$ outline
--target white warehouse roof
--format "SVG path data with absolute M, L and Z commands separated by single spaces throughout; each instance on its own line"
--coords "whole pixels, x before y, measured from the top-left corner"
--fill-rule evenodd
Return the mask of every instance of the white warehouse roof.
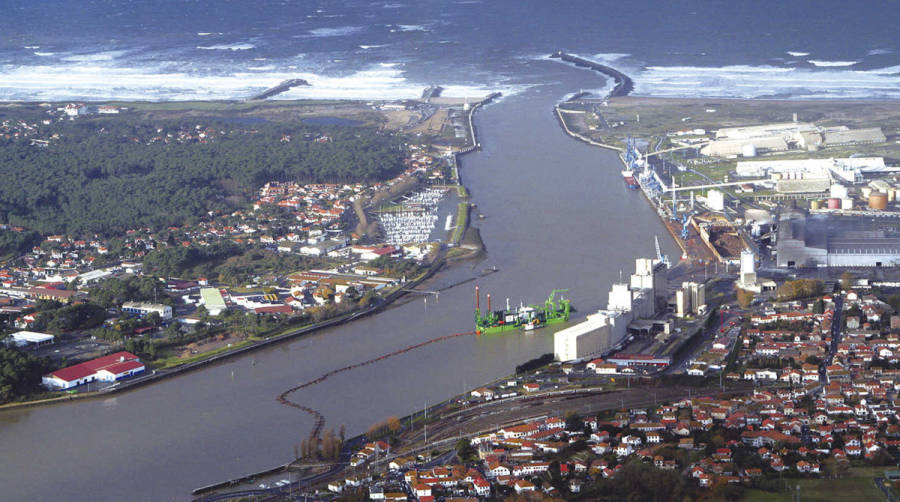
M 56 338 L 52 335 L 43 333 L 28 331 L 19 331 L 21 332 L 14 333 L 10 336 L 12 343 L 19 347 L 28 345 L 29 344 L 38 344 L 52 342 Z

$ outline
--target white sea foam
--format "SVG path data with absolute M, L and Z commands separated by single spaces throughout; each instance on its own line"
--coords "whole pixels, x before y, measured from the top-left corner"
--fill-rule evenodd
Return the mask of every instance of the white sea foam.
M 900 75 L 900 65 L 891 66 L 883 68 L 868 70 L 858 71 L 857 73 L 869 74 L 888 75 Z
M 35 50 L 33 49 L 38 49 L 41 47 L 37 45 L 31 45 L 29 46 L 24 46 L 24 49 Z
M 611 63 L 631 56 L 631 54 L 625 53 L 599 53 L 588 57 L 587 59 L 602 63 Z
M 327 28 L 320 28 L 309 30 L 309 34 L 315 37 L 333 37 L 344 36 L 357 33 L 363 31 L 363 27 L 359 26 L 341 26 L 343 27 Z
M 882 55 L 894 53 L 892 49 L 882 48 L 877 48 L 869 51 L 867 53 L 868 56 Z
M 803 57 L 808 56 L 811 54 L 809 52 L 793 51 L 787 51 L 786 53 L 791 56 L 794 57 Z
M 418 98 L 427 84 L 407 81 L 398 65 L 383 66 L 379 65 L 344 76 L 329 76 L 291 70 L 285 67 L 281 70 L 272 65 L 261 67 L 245 67 L 228 75 L 206 75 L 177 71 L 166 71 L 158 67 L 121 68 L 99 62 L 58 65 L 22 66 L 0 67 L 0 100 L 22 100 L 47 101 L 120 99 L 125 100 L 149 100 L 154 101 L 179 100 L 241 99 L 262 91 L 288 79 L 301 78 L 311 83 L 310 87 L 297 87 L 277 96 L 277 99 L 344 99 L 389 100 Z M 481 97 L 497 89 L 485 87 L 460 85 L 445 85 L 444 95 Z M 517 91 L 512 87 L 499 87 L 506 95 Z
M 376 48 L 384 47 L 386 45 L 380 44 L 382 45 L 359 45 L 359 48 L 366 50 Z
M 198 32 L 197 35 L 200 36 L 208 36 L 217 35 L 221 35 L 224 33 L 218 32 Z
M 389 3 L 384 5 L 383 4 L 382 8 L 387 9 L 397 9 L 406 7 L 406 5 L 405 4 L 397 3 Z
M 394 32 L 410 32 L 417 31 L 426 32 L 430 31 L 428 28 L 422 25 L 404 25 L 399 25 L 394 25 L 396 26 L 389 31 Z
M 220 44 L 208 46 L 198 46 L 195 48 L 202 50 L 218 50 L 239 51 L 255 49 L 257 47 L 251 43 L 236 43 L 234 44 Z
M 34 51 L 34 55 L 43 57 L 52 56 L 56 54 L 52 52 L 42 52 Z
M 833 61 L 811 60 L 807 60 L 807 62 L 815 66 L 820 67 L 847 67 L 852 66 L 858 63 L 858 61 Z

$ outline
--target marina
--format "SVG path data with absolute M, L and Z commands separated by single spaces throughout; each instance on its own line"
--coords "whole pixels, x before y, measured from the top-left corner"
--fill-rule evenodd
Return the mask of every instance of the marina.
M 438 220 L 438 208 L 446 193 L 444 189 L 429 188 L 403 197 L 397 205 L 390 206 L 379 211 L 377 216 L 386 244 L 397 245 L 428 242 L 432 240 L 432 235 Z M 449 223 L 452 216 L 448 215 L 445 225 L 445 230 L 449 230 Z

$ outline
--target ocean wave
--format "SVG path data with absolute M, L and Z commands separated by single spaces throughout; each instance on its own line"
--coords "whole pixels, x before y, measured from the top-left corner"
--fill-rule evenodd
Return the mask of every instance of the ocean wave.
M 877 48 L 875 49 L 869 50 L 867 53 L 868 56 L 872 56 L 890 54 L 894 52 L 892 49 L 881 48 Z
M 785 53 L 793 57 L 803 57 L 808 56 L 811 54 L 809 52 L 793 51 L 788 51 Z
M 788 73 L 795 72 L 796 68 L 783 68 L 767 66 L 730 65 L 722 67 L 704 67 L 682 66 L 651 66 L 646 68 L 647 71 L 670 73 L 685 73 L 689 72 L 694 73 L 723 74 L 760 73 L 768 74 L 775 73 Z
M 198 32 L 197 35 L 206 37 L 205 36 L 221 35 L 224 33 L 220 32 Z
M 811 60 L 807 60 L 808 63 L 818 67 L 847 67 L 852 66 L 860 62 L 858 61 L 833 61 Z
M 900 99 L 900 66 L 863 71 L 857 71 L 835 67 L 823 69 L 781 68 L 741 66 L 711 67 L 667 67 L 653 66 L 636 73 L 628 73 L 635 81 L 635 94 L 662 97 L 764 98 L 769 97 L 807 99 L 815 98 L 828 99 L 846 98 Z
M 24 49 L 32 50 L 36 49 L 38 49 L 41 47 L 38 45 L 32 45 L 28 46 L 24 46 Z
M 365 50 L 376 48 L 386 47 L 385 46 L 384 44 L 379 44 L 381 45 L 359 45 L 359 48 Z
M 343 27 L 327 28 L 320 28 L 309 30 L 309 34 L 315 37 L 335 37 L 344 36 L 357 33 L 363 31 L 363 27 L 359 26 L 341 26 Z
M 113 61 L 127 53 L 125 51 L 118 50 L 116 51 L 106 51 L 94 53 L 71 54 L 62 58 L 63 61 L 70 62 L 85 63 L 90 62 Z
M 52 56 L 56 54 L 53 52 L 43 52 L 33 51 L 34 55 L 43 57 Z
M 343 76 L 330 76 L 301 71 L 281 70 L 272 65 L 261 67 L 234 67 L 231 74 L 215 75 L 163 70 L 159 67 L 127 68 L 96 64 L 81 63 L 67 65 L 9 66 L 0 71 L 0 100 L 23 101 L 116 100 L 182 101 L 187 100 L 240 99 L 254 95 L 287 79 L 302 78 L 310 83 L 309 87 L 299 86 L 277 96 L 276 99 L 336 99 L 393 100 L 418 98 L 427 85 L 407 80 L 398 65 L 385 66 L 378 65 Z M 509 86 L 444 85 L 444 96 L 478 98 L 498 89 L 506 95 L 518 92 L 520 88 Z
M 387 9 L 397 9 L 406 7 L 406 5 L 405 4 L 397 3 L 389 3 L 384 5 L 383 4 L 382 8 Z
M 257 47 L 251 43 L 236 43 L 234 44 L 220 44 L 208 46 L 198 46 L 195 48 L 202 50 L 220 50 L 239 51 L 255 49 Z

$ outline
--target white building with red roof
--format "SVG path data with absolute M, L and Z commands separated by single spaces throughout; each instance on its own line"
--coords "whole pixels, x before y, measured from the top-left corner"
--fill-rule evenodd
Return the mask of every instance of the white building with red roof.
M 72 388 L 87 383 L 95 381 L 112 382 L 143 372 L 146 368 L 136 355 L 125 351 L 116 353 L 64 368 L 43 376 L 42 381 L 43 385 L 51 390 Z

